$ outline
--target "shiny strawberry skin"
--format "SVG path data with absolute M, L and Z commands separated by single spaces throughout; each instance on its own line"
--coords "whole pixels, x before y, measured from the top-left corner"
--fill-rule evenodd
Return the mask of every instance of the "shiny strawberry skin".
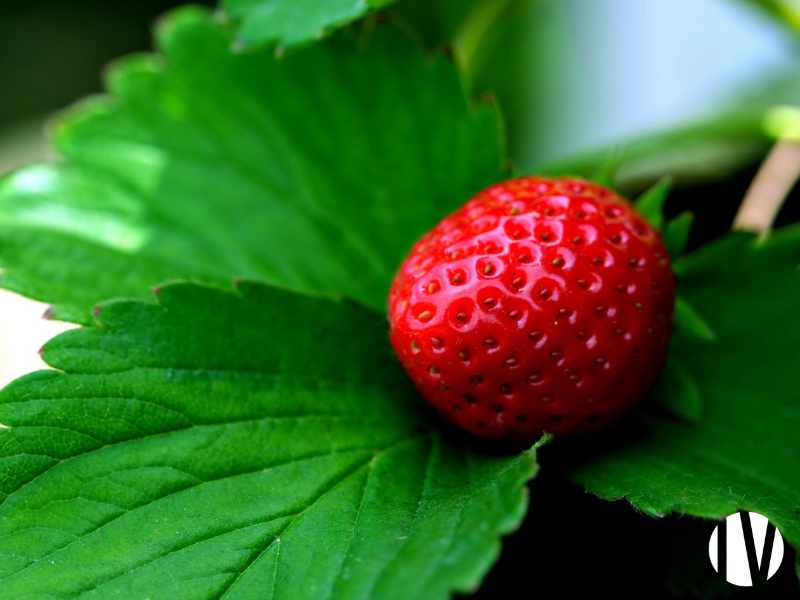
M 396 275 L 389 297 L 390 342 L 419 392 L 446 420 L 479 437 L 492 440 L 531 441 L 546 431 L 561 436 L 601 429 L 630 411 L 650 389 L 666 357 L 672 320 L 675 280 L 666 250 L 658 234 L 627 200 L 598 185 L 574 178 L 525 177 L 502 182 L 483 191 L 437 225 L 416 243 Z

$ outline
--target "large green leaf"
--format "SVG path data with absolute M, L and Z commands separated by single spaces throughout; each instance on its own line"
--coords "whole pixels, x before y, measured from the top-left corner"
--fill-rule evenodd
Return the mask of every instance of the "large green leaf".
M 203 10 L 183 9 L 162 22 L 157 39 L 165 55 L 129 57 L 112 69 L 107 81 L 112 95 L 89 99 L 60 120 L 55 128 L 55 142 L 66 163 L 30 167 L 0 181 L 0 263 L 5 269 L 3 286 L 40 300 L 56 303 L 57 317 L 85 322 L 94 303 L 111 297 L 140 297 L 150 287 L 173 277 L 216 283 L 230 283 L 235 277 L 257 279 L 301 289 L 344 294 L 382 311 L 393 272 L 417 237 L 478 190 L 501 177 L 500 122 L 493 106 L 468 107 L 453 62 L 443 57 L 427 61 L 417 46 L 389 26 L 378 27 L 363 50 L 343 35 L 278 62 L 268 53 L 230 55 L 227 39 Z
M 333 28 L 349 23 L 375 10 L 392 3 L 397 0 L 222 0 L 221 4 L 228 15 L 237 21 L 238 31 L 236 44 L 240 49 L 268 43 L 277 43 L 279 48 L 284 49 L 321 38 Z
M 800 364 L 800 320 L 796 317 L 800 302 L 800 225 L 775 233 L 764 243 L 749 234 L 732 234 L 677 261 L 680 293 L 707 321 L 712 337 L 676 330 L 671 351 L 679 359 L 702 397 L 702 418 L 694 425 L 650 412 L 642 412 L 623 430 L 593 441 L 589 447 L 575 447 L 576 462 L 567 469 L 573 479 L 604 499 L 626 497 L 633 505 L 655 516 L 673 511 L 706 517 L 720 517 L 744 508 L 766 515 L 795 547 L 800 546 Z
M 519 524 L 527 503 L 524 482 L 536 472 L 534 449 L 512 457 L 473 452 L 460 437 L 448 437 L 415 392 L 390 351 L 384 318 L 358 305 L 302 296 L 254 284 L 241 284 L 234 293 L 179 282 L 160 289 L 157 304 L 120 300 L 102 305 L 93 326 L 61 334 L 44 347 L 44 360 L 61 371 L 38 371 L 18 380 L 0 393 L 0 473 L 0 586 L 2 598 L 74 597 L 91 591 L 97 598 L 444 598 L 450 590 L 473 590 L 499 553 L 498 536 Z

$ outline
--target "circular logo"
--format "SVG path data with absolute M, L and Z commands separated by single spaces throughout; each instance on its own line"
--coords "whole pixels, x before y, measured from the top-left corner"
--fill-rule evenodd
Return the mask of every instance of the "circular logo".
M 784 556 L 784 545 L 781 535 L 766 517 L 754 512 L 741 511 L 727 517 L 724 524 L 716 527 L 713 532 L 709 544 L 709 554 L 712 565 L 717 572 L 723 575 L 729 583 L 744 587 L 752 587 L 756 582 L 769 580 L 778 569 Z

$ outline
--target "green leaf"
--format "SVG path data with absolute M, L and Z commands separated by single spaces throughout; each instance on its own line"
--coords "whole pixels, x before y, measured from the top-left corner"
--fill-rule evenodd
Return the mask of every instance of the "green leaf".
M 663 229 L 664 221 L 664 205 L 669 194 L 672 188 L 672 182 L 670 177 L 664 177 L 657 183 L 639 197 L 635 203 L 636 207 L 653 227 L 659 230 Z
M 335 28 L 351 22 L 395 1 L 396 0 L 222 0 L 222 6 L 228 15 L 239 23 L 236 41 L 237 47 L 246 48 L 271 43 L 277 43 L 281 49 L 287 48 L 319 39 Z
M 693 213 L 689 211 L 684 211 L 676 217 L 667 222 L 664 232 L 664 244 L 669 254 L 673 261 L 679 258 L 684 252 L 689 236 L 694 217 Z
M 612 151 L 609 155 L 606 161 L 597 168 L 591 179 L 598 184 L 611 189 L 615 188 L 617 173 L 619 168 L 620 160 L 618 153 Z
M 691 423 L 697 422 L 700 418 L 702 410 L 702 398 L 696 381 L 684 365 L 679 357 L 671 354 L 666 361 L 651 393 L 654 400 L 664 408 L 674 415 Z
M 190 284 L 172 284 L 161 289 L 156 304 L 134 301 L 104 303 L 93 326 L 61 334 L 45 346 L 44 359 L 59 371 L 38 371 L 16 381 L 0 393 L 0 497 L 0 578 L 3 598 L 74 597 L 90 592 L 97 598 L 386 598 L 445 598 L 449 590 L 474 590 L 499 552 L 498 536 L 515 528 L 528 504 L 524 482 L 536 472 L 535 448 L 512 457 L 474 452 L 461 437 L 450 436 L 418 397 L 390 351 L 384 318 L 358 305 L 302 296 L 247 282 L 232 293 Z
M 716 335 L 714 342 L 675 332 L 671 350 L 693 379 L 703 400 L 703 418 L 694 426 L 642 410 L 626 427 L 604 438 L 593 440 L 591 447 L 576 448 L 567 470 L 573 480 L 606 500 L 625 496 L 634 506 L 654 516 L 672 511 L 706 517 L 722 517 L 744 508 L 767 516 L 791 544 L 800 547 L 800 410 L 796 393 L 800 386 L 797 349 L 800 338 L 800 320 L 796 318 L 800 291 L 800 225 L 774 232 L 766 242 L 760 242 L 753 236 L 741 233 L 729 235 L 680 260 L 679 283 L 682 296 L 703 315 Z
M 674 309 L 673 319 L 675 327 L 678 331 L 678 335 L 685 335 L 698 337 L 698 338 L 712 341 L 716 339 L 715 333 L 707 322 L 688 301 L 679 295 L 676 298 Z
M 89 99 L 61 119 L 55 128 L 55 143 L 67 162 L 35 166 L 0 181 L 0 257 L 4 287 L 55 304 L 58 318 L 85 322 L 96 302 L 113 297 L 140 297 L 148 288 L 171 278 L 229 285 L 234 278 L 251 278 L 304 290 L 346 295 L 382 311 L 394 271 L 415 240 L 441 218 L 484 187 L 503 177 L 499 118 L 494 106 L 468 107 L 453 62 L 444 56 L 427 61 L 415 44 L 389 26 L 379 26 L 363 51 L 343 35 L 277 62 L 268 52 L 233 56 L 227 49 L 229 41 L 206 13 L 198 9 L 182 9 L 161 23 L 157 39 L 164 55 L 128 57 L 111 70 L 107 83 L 112 95 Z

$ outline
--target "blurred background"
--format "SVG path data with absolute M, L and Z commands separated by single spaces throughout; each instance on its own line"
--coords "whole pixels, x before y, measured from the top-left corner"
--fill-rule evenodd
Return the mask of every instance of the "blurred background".
M 526 165 L 552 161 L 589 148 L 615 144 L 648 131 L 667 129 L 717 114 L 723 108 L 797 70 L 800 47 L 796 35 L 782 27 L 754 3 L 725 0 L 565 0 L 538 3 L 527 11 L 526 55 L 531 57 L 529 71 L 536 74 L 520 108 L 515 108 L 515 118 L 525 123 L 525 135 L 515 141 L 515 151 Z M 546 52 L 537 49 L 537 40 L 547 39 Z M 525 105 L 538 107 L 525 119 Z
M 493 0 L 477 5 L 469 0 L 440 0 L 444 13 L 432 16 L 427 0 L 403 0 L 396 9 L 433 38 L 448 30 L 466 81 L 475 96 L 492 89 L 505 112 L 511 157 L 522 171 L 530 171 L 589 152 L 607 153 L 655 133 L 686 126 L 691 133 L 699 122 L 733 131 L 743 123 L 736 118 L 714 119 L 737 107 L 800 103 L 800 2 L 765 0 Z M 0 175 L 30 161 L 58 159 L 48 152 L 44 129 L 55 111 L 86 95 L 101 92 L 104 65 L 121 55 L 150 49 L 152 26 L 160 14 L 183 2 L 160 0 L 121 2 L 94 0 L 32 0 L 0 3 Z M 646 573 L 651 585 L 663 580 L 677 596 L 712 597 L 712 589 L 696 587 L 688 561 L 669 568 L 668 559 L 688 553 L 687 539 L 698 541 L 690 556 L 702 555 L 709 523 L 680 518 L 669 531 L 618 502 L 610 513 L 606 504 L 563 482 L 549 482 L 559 492 L 543 498 L 533 494 L 533 509 L 521 532 L 508 539 L 504 559 L 487 580 L 480 597 L 534 597 L 535 583 L 520 595 L 508 595 L 510 582 L 525 584 L 532 563 L 548 564 L 551 577 L 561 577 L 563 594 L 589 592 L 608 581 L 639 585 L 631 573 Z M 662 173 L 678 164 L 681 188 L 669 208 L 673 214 L 689 206 L 698 213 L 694 245 L 723 232 L 770 141 L 761 132 L 760 112 L 752 130 L 729 143 L 702 146 L 703 160 L 698 162 L 682 145 L 670 156 L 670 138 L 657 138 L 666 149 L 646 165 L 650 173 Z M 0 290 L 0 386 L 25 373 L 44 366 L 36 354 L 41 345 L 68 325 L 41 319 L 46 306 Z M 589 540 L 555 536 L 532 548 L 530 541 L 554 528 L 552 515 L 568 510 L 574 528 L 604 526 L 607 534 Z M 593 556 L 618 556 L 621 572 L 608 574 L 608 561 L 595 561 Z M 798 590 L 790 568 L 779 571 L 794 595 Z M 703 219 L 704 212 L 717 214 L 724 198 L 723 219 Z M 710 166 L 710 171 L 691 176 L 694 163 Z M 564 557 L 562 572 L 553 566 L 553 554 Z M 569 578 L 580 565 L 582 578 Z M 734 591 L 727 587 L 720 592 L 729 597 Z

